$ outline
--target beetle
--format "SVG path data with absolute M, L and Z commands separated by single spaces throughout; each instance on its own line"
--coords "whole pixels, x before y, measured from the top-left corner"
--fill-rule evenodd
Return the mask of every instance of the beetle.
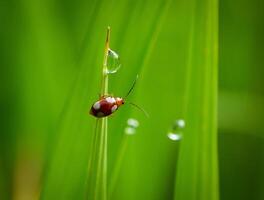
M 100 118 L 108 116 L 115 112 L 119 107 L 125 103 L 123 98 L 110 96 L 101 96 L 100 99 L 93 104 L 90 110 L 90 114 L 98 118 Z
M 99 100 L 94 103 L 93 104 L 90 110 L 90 114 L 95 117 L 97 118 L 101 118 L 106 117 L 114 113 L 118 108 L 124 104 L 125 104 L 125 100 L 129 95 L 133 89 L 136 83 L 138 76 L 137 76 L 131 87 L 128 92 L 125 98 L 111 96 L 109 95 L 104 95 L 99 98 Z M 141 108 L 135 104 L 134 104 L 130 102 L 128 103 L 136 107 L 142 111 L 147 115 L 145 111 Z

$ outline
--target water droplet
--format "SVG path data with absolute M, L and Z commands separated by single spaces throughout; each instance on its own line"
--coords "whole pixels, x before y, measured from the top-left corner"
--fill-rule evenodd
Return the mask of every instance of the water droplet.
M 137 128 L 139 125 L 139 123 L 136 119 L 130 118 L 127 120 L 127 124 L 132 127 L 135 128 Z
M 182 131 L 183 128 L 185 128 L 185 121 L 182 119 L 179 119 L 175 120 L 170 130 L 167 135 L 169 139 L 176 141 L 177 141 L 181 140 L 183 136 Z
M 132 127 L 126 127 L 125 129 L 125 133 L 128 135 L 132 135 L 136 133 L 136 129 Z
M 132 135 L 136 133 L 136 130 L 139 125 L 139 124 L 138 120 L 137 120 L 133 118 L 129 118 L 127 121 L 127 127 L 125 129 L 125 134 L 130 135 Z
M 182 136 L 181 134 L 177 133 L 169 132 L 167 135 L 169 139 L 174 140 L 172 141 L 176 141 L 181 140 Z
M 173 127 L 173 129 L 181 129 L 185 128 L 185 121 L 182 119 L 177 119 L 179 120 L 175 120 Z
M 108 50 L 107 65 L 107 72 L 108 74 L 112 74 L 117 72 L 121 66 L 119 58 L 119 55 L 114 51 L 110 49 Z

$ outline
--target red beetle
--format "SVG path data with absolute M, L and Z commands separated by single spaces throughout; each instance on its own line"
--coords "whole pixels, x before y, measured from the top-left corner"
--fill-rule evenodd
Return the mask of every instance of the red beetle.
M 126 97 L 130 94 L 134 87 L 138 76 L 137 77 L 129 91 L 125 97 L 125 98 L 109 96 L 105 95 L 101 97 L 100 98 L 100 99 L 93 104 L 90 110 L 90 114 L 94 116 L 94 117 L 101 118 L 108 116 L 115 112 L 119 107 L 125 103 L 125 101 Z M 132 105 L 136 107 L 142 111 L 147 115 L 148 115 L 143 109 L 137 106 L 137 105 L 130 102 L 128 102 Z
M 98 118 L 100 118 L 108 116 L 115 112 L 120 106 L 124 104 L 124 100 L 122 98 L 118 97 L 107 96 L 103 96 L 99 99 L 101 100 L 96 101 L 92 106 L 90 110 L 90 114 Z

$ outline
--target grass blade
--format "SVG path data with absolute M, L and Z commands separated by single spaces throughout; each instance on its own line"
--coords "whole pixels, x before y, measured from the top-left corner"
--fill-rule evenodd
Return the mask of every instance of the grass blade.
M 187 73 L 186 113 L 186 128 L 180 151 L 175 190 L 175 200 L 198 200 L 219 200 L 218 181 L 217 152 L 217 125 L 216 121 L 217 97 L 217 49 L 218 39 L 217 35 L 218 27 L 218 23 L 217 18 L 218 14 L 217 9 L 218 9 L 217 0 L 206 0 L 202 2 L 194 1 L 194 8 L 190 44 L 189 63 Z
M 96 119 L 96 123 L 95 130 L 93 137 L 95 138 L 93 145 L 92 143 L 93 148 L 91 152 L 92 156 L 88 165 L 89 169 L 88 176 L 88 189 L 87 193 L 88 199 L 97 200 L 107 200 L 107 128 L 108 130 L 107 121 L 107 117 L 103 117 L 105 118 Z M 107 59 L 109 47 L 110 35 L 110 28 L 108 26 L 105 46 L 104 57 L 102 72 L 102 79 L 101 96 L 108 95 L 108 82 L 107 63 Z

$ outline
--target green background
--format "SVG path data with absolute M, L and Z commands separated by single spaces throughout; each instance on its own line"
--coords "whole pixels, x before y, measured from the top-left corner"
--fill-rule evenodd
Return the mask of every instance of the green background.
M 0 135 L 0 199 L 30 200 L 35 199 L 84 199 L 87 188 L 87 168 L 90 152 L 91 139 L 95 125 L 95 119 L 88 114 L 91 105 L 97 99 L 100 88 L 102 62 L 106 28 L 111 25 L 110 47 L 120 55 L 121 68 L 117 73 L 109 76 L 109 92 L 116 96 L 124 96 L 138 73 L 140 78 L 129 100 L 139 105 L 149 112 L 150 117 L 146 118 L 142 113 L 127 104 L 108 119 L 108 180 L 110 184 L 124 133 L 127 119 L 131 117 L 136 118 L 140 124 L 136 134 L 128 137 L 115 189 L 110 199 L 135 200 L 135 199 L 150 200 L 163 199 L 196 200 L 259 200 L 264 199 L 264 141 L 263 114 L 264 110 L 263 67 L 264 3 L 258 0 L 249 1 L 183 0 L 176 1 L 156 0 L 74 0 L 2 0 L 0 4 L 0 64 L 1 68 L 0 97 L 1 124 Z M 167 134 L 175 120 L 182 118 L 186 120 L 182 141 L 173 141 L 168 139 Z

